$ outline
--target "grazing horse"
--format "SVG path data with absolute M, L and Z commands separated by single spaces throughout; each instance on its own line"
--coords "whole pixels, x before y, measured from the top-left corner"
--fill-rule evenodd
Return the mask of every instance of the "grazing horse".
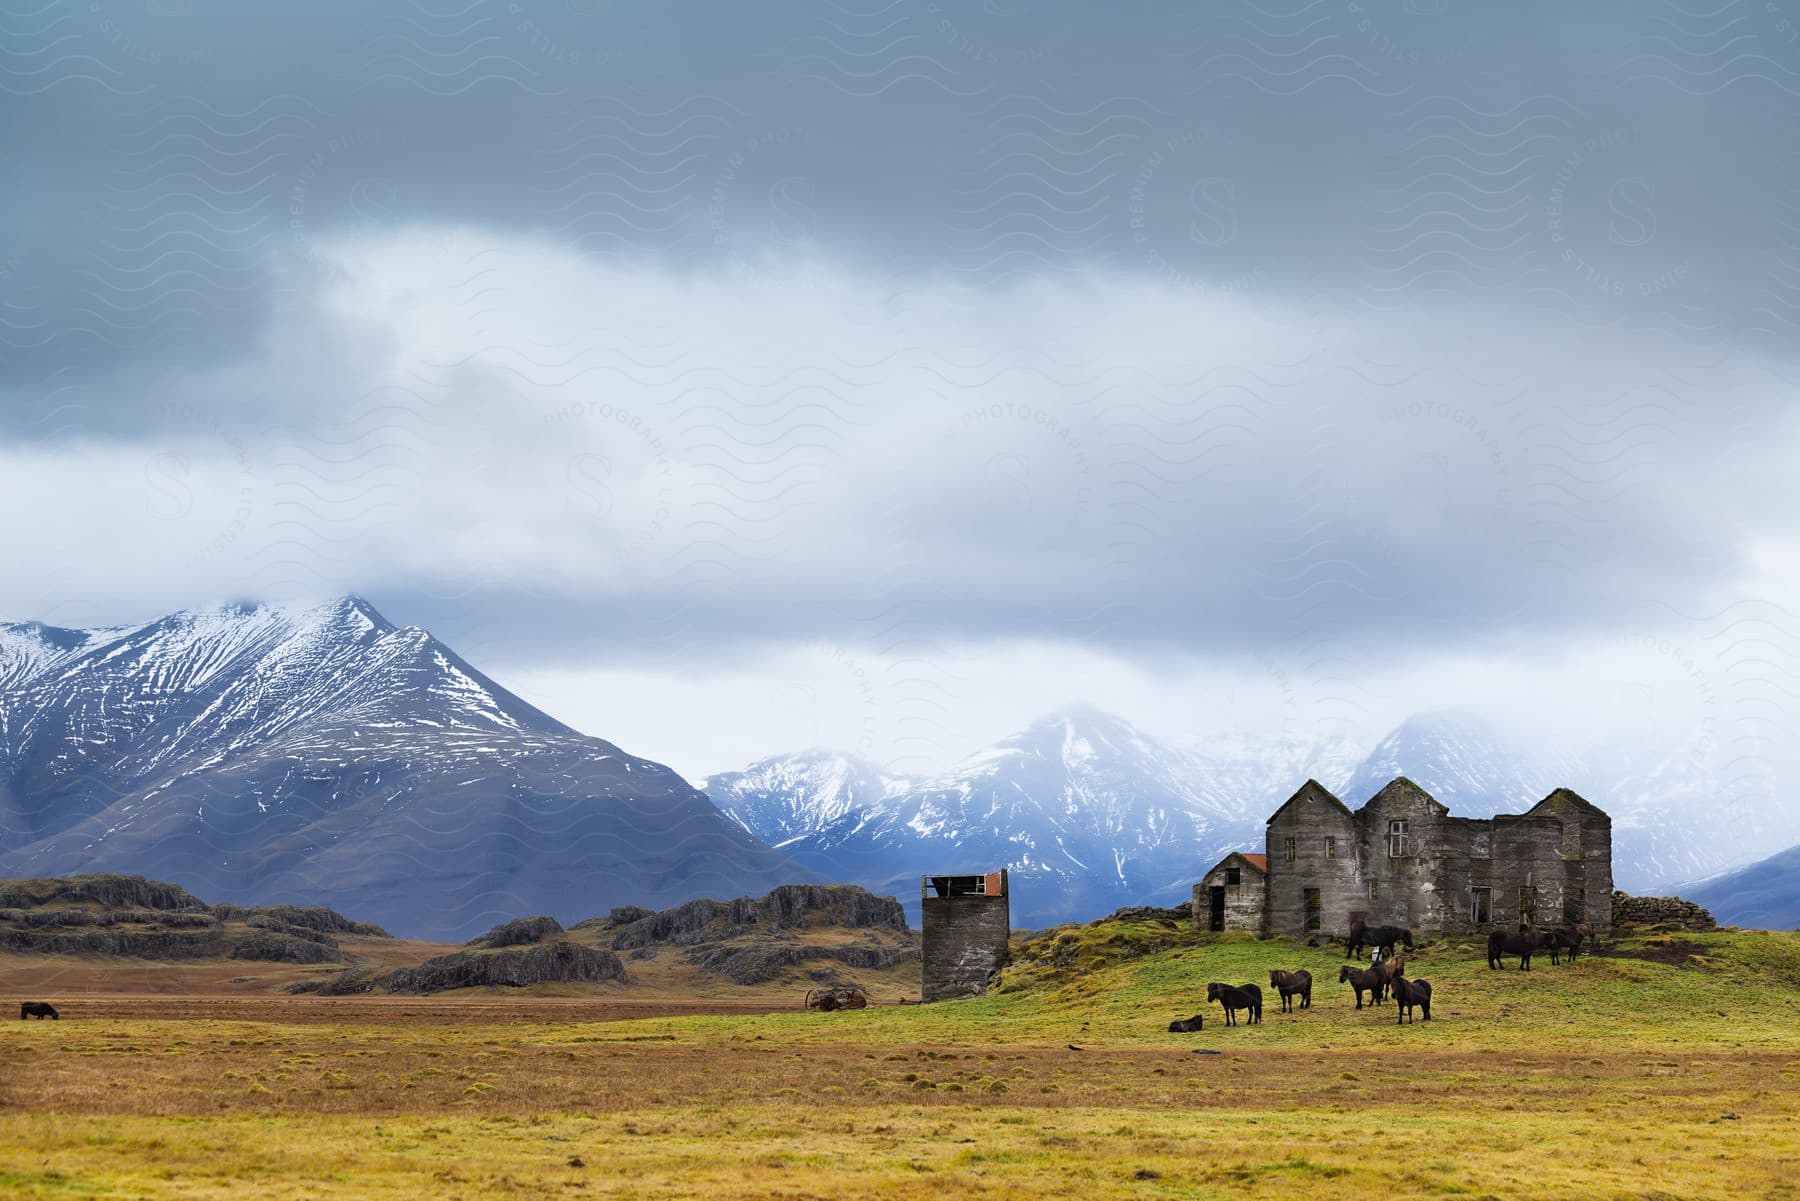
M 1393 981 L 1393 988 L 1397 1009 L 1397 1025 L 1402 1022 L 1411 1023 L 1413 1008 L 1418 1007 L 1425 1021 L 1430 1021 L 1431 984 L 1425 980 L 1408 980 L 1402 976 L 1396 976 Z
M 29 1016 L 40 1020 L 47 1018 L 54 1020 L 59 1020 L 59 1015 L 56 1009 L 48 1003 L 34 1002 L 22 1002 L 21 1007 L 21 1020 L 26 1020 Z
M 1519 955 L 1521 970 L 1530 970 L 1530 964 L 1533 953 L 1541 947 L 1538 935 L 1528 933 L 1510 934 L 1496 930 L 1488 936 L 1488 967 L 1504 970 L 1503 955 Z
M 1370 1005 L 1376 1005 L 1381 1003 L 1386 983 L 1378 970 L 1354 968 L 1348 965 L 1343 965 L 1340 970 L 1340 983 L 1350 982 L 1355 992 L 1357 1009 L 1363 1008 L 1363 994 L 1365 990 L 1371 994 Z
M 1204 1013 L 1198 1013 L 1189 1018 L 1172 1021 L 1167 1029 L 1172 1033 L 1182 1033 L 1197 1032 L 1203 1029 L 1204 1021 Z
M 1312 980 L 1310 973 L 1304 970 L 1289 971 L 1272 969 L 1269 974 L 1271 986 L 1279 991 L 1283 1012 L 1292 1012 L 1292 997 L 1299 996 L 1301 1008 L 1310 1008 L 1310 999 Z
M 1541 945 L 1549 951 L 1553 965 L 1561 962 L 1560 956 L 1566 951 L 1569 961 L 1573 963 L 1585 936 L 1575 927 L 1545 931 L 1540 937 Z
M 1373 946 L 1379 958 L 1385 958 L 1393 954 L 1397 945 L 1402 945 L 1409 951 L 1415 949 L 1410 929 L 1394 926 L 1383 926 L 1371 927 L 1359 920 L 1352 925 L 1346 940 L 1346 955 L 1350 958 L 1360 958 L 1364 949 Z
M 1220 1002 L 1225 1012 L 1228 1027 L 1236 1025 L 1235 1011 L 1242 1010 L 1247 1011 L 1247 1022 L 1254 1024 L 1261 1021 L 1262 999 L 1260 989 L 1252 984 L 1235 986 L 1214 982 L 1208 984 L 1207 1000 Z

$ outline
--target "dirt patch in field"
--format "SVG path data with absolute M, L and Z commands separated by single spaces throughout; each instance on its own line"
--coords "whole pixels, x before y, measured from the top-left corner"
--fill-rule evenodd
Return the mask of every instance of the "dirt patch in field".
M 1714 944 L 1697 941 L 1673 939 L 1665 942 L 1652 938 L 1632 945 L 1613 947 L 1597 952 L 1597 957 L 1635 959 L 1670 965 L 1683 965 L 1693 956 L 1705 957 L 1717 950 Z

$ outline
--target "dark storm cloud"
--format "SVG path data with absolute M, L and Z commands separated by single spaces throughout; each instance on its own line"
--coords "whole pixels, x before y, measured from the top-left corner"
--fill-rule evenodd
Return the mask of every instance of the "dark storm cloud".
M 1800 211 L 1790 141 L 1800 52 L 1780 5 L 1452 5 L 1423 0 L 1323 0 L 1299 6 L 893 1 L 838 5 L 519 3 L 145 3 L 11 5 L 3 16 L 0 277 L 0 430 L 26 466 L 108 476 L 88 490 L 132 519 L 130 547 L 186 539 L 142 604 L 173 607 L 195 589 L 361 588 L 463 645 L 485 637 L 519 661 L 593 651 L 682 660 L 703 646 L 810 636 L 985 639 L 1016 632 L 1121 647 L 1249 648 L 1338 637 L 1445 646 L 1542 622 L 1565 632 L 1602 627 L 1649 600 L 1698 607 L 1740 578 L 1781 491 L 1749 444 L 1783 445 Z M 58 544 L 81 543 L 105 517 L 66 501 Z M 96 444 L 121 457 L 102 467 L 56 456 Z
M 0 77 L 12 115 L 0 132 L 7 324 L 0 380 L 14 437 L 68 431 L 43 398 L 47 378 L 90 384 L 88 432 L 128 434 L 154 423 L 124 399 L 137 373 L 181 372 L 239 354 L 282 315 L 281 296 L 311 286 L 316 240 L 336 230 L 450 221 L 545 234 L 586 255 L 697 268 L 799 242 L 859 261 L 878 277 L 937 270 L 972 288 L 1095 268 L 1345 305 L 1474 294 L 1601 319 L 1669 318 L 1716 339 L 1786 339 L 1781 256 L 1793 199 L 1782 142 L 1791 131 L 1797 48 L 1775 5 L 1739 4 L 1710 19 L 1646 5 L 1450 5 L 1411 0 L 1321 2 L 1301 7 L 1038 4 L 1015 0 L 808 5 L 546 3 L 257 5 L 145 0 L 9 7 Z

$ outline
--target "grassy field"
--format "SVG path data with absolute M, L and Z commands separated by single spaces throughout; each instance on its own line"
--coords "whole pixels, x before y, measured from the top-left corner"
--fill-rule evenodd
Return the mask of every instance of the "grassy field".
M 1636 935 L 1572 966 L 1490 972 L 1475 945 L 1441 942 L 1408 958 L 1436 987 L 1433 1022 L 1398 1028 L 1392 1006 L 1355 1011 L 1335 953 L 1287 942 L 1205 937 L 1152 920 L 1072 929 L 1025 944 L 995 994 L 973 1001 L 836 1014 L 721 1012 L 594 1020 L 634 1012 L 603 995 L 490 994 L 422 999 L 80 998 L 62 1023 L 0 1022 L 0 1195 L 33 1197 L 938 1197 L 1345 1197 L 1800 1198 L 1800 934 Z M 1225 1029 L 1214 1007 L 1202 1034 L 1169 1035 L 1167 1021 L 1199 1011 L 1207 980 L 1264 980 L 1269 967 L 1307 967 L 1317 979 L 1312 1010 L 1282 1015 L 1271 992 L 1262 1025 Z

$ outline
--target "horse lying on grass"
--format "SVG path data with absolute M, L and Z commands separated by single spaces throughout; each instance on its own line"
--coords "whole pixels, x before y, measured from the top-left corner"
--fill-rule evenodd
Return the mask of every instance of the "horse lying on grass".
M 1220 1002 L 1225 1012 L 1228 1027 L 1236 1025 L 1236 1012 L 1242 1010 L 1247 1012 L 1247 1021 L 1253 1024 L 1260 1023 L 1262 1015 L 1262 995 L 1259 987 L 1249 983 L 1237 986 L 1214 982 L 1208 984 L 1207 1002 Z
M 1198 1013 L 1189 1018 L 1172 1021 L 1167 1029 L 1172 1033 L 1183 1033 L 1198 1032 L 1203 1029 L 1204 1017 L 1203 1013 Z

